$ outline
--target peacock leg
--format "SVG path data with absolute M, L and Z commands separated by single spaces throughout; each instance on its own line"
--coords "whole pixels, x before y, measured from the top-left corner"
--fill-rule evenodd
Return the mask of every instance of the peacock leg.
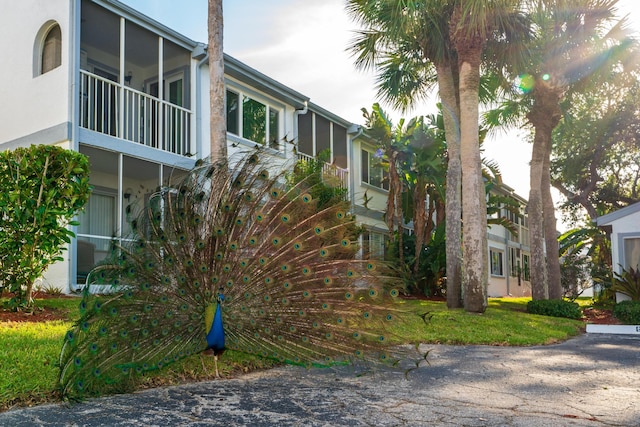
M 220 377 L 218 369 L 217 360 L 218 360 L 218 356 L 214 354 L 214 358 L 215 374 L 216 378 L 220 378 Z

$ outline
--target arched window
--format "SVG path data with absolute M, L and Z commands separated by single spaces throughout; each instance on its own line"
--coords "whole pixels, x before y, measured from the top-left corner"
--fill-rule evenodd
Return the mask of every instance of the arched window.
M 42 52 L 41 69 L 41 75 L 61 65 L 61 53 L 62 39 L 60 26 L 56 24 L 48 32 L 44 40 Z

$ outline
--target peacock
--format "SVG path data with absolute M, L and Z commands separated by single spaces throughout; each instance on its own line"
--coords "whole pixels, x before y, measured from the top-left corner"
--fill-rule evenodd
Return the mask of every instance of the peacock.
M 99 283 L 109 283 L 113 292 L 95 296 L 85 289 L 80 306 L 80 316 L 65 336 L 60 358 L 59 385 L 64 396 L 70 399 L 120 390 L 136 376 L 161 368 L 186 357 L 208 350 L 216 358 L 229 348 L 286 363 L 307 366 L 325 366 L 359 360 L 391 363 L 395 359 L 387 350 L 389 325 L 408 316 L 398 298 L 400 284 L 385 264 L 357 257 L 358 245 L 354 242 L 359 232 L 345 200 L 320 200 L 318 186 L 306 178 L 293 183 L 281 172 L 275 172 L 263 153 L 257 151 L 245 155 L 231 167 L 226 163 L 201 163 L 176 184 L 153 197 L 130 224 L 132 236 L 119 246 L 112 257 L 91 273 Z

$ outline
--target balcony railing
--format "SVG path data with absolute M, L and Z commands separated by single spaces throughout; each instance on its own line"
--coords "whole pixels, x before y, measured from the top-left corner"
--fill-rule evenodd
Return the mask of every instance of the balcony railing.
M 322 173 L 323 181 L 329 184 L 337 186 L 343 188 L 348 188 L 348 170 L 339 167 L 332 164 L 327 163 L 323 163 L 322 169 Z M 302 162 L 306 162 L 315 161 L 314 157 L 301 153 L 297 153 L 297 159 Z
M 80 94 L 80 126 L 87 129 L 176 154 L 187 155 L 191 154 L 191 111 L 182 107 L 119 84 L 81 69 Z

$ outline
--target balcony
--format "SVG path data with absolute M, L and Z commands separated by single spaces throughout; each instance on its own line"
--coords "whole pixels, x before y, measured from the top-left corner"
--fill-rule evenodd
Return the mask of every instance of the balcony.
M 334 187 L 344 188 L 348 188 L 348 170 L 325 162 L 322 166 L 322 174 L 323 182 Z M 297 161 L 305 163 L 317 160 L 313 157 L 302 153 L 297 153 Z
M 165 151 L 180 155 L 191 155 L 191 111 L 172 103 L 117 83 L 107 78 L 82 70 L 80 70 L 80 126 L 86 129 Z

